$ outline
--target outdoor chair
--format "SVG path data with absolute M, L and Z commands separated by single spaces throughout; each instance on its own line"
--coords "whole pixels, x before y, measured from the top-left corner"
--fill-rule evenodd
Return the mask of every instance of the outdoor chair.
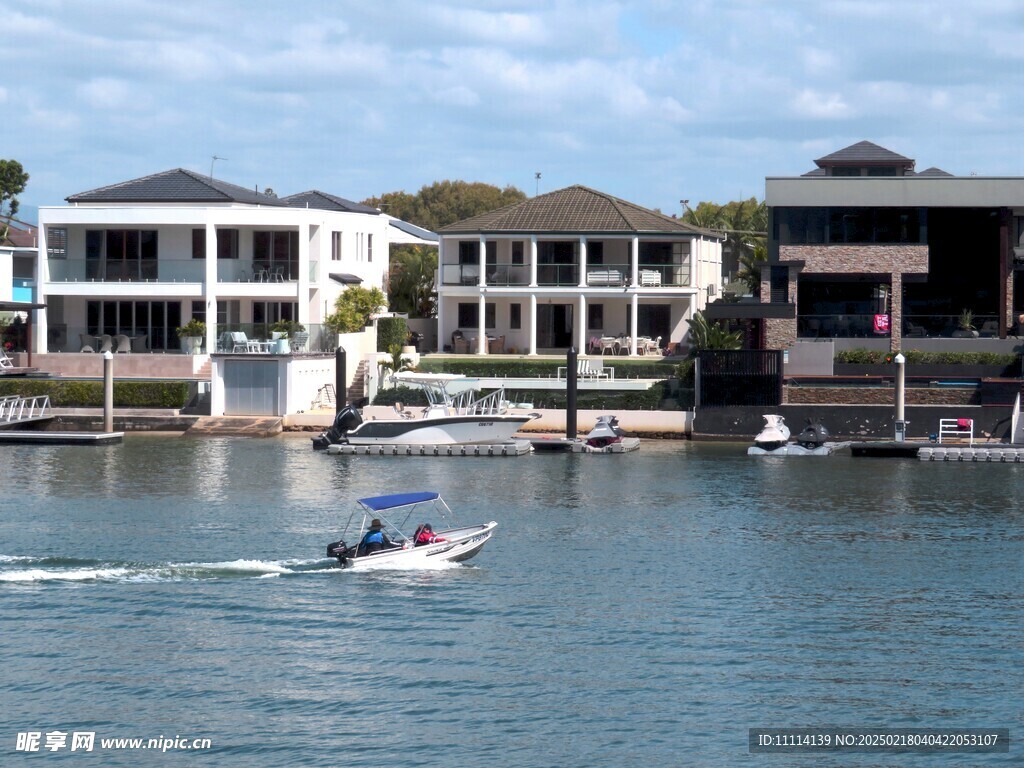
M 114 341 L 112 336 L 108 334 L 103 334 L 97 338 L 99 348 L 97 351 L 101 353 L 109 352 L 113 350 Z
M 488 352 L 491 354 L 503 354 L 505 345 L 505 336 L 503 335 L 496 338 L 492 338 L 488 339 Z
M 142 334 L 142 335 L 131 338 L 131 351 L 136 352 L 144 352 L 148 351 L 147 342 L 148 338 L 148 334 Z
M 231 351 L 235 353 L 242 352 L 258 352 L 260 351 L 258 342 L 248 340 L 245 332 L 231 332 L 232 347 Z
M 661 350 L 660 345 L 662 336 L 660 336 L 655 339 L 645 341 L 644 346 L 644 355 L 661 355 Z
M 905 328 L 904 337 L 926 337 L 927 335 L 926 330 L 921 326 L 909 321 L 905 322 Z
M 999 326 L 998 321 L 992 320 L 988 320 L 983 323 L 979 330 L 979 337 L 994 337 L 998 336 L 999 330 Z
M 5 349 L 0 346 L 0 368 L 4 368 L 9 369 L 14 367 L 12 359 L 8 355 Z
M 96 345 L 96 338 L 90 334 L 82 333 L 80 334 L 81 345 L 80 352 L 95 352 L 94 345 Z
M 132 351 L 131 346 L 131 339 L 125 334 L 117 334 L 114 338 L 116 345 L 116 353 L 129 353 Z

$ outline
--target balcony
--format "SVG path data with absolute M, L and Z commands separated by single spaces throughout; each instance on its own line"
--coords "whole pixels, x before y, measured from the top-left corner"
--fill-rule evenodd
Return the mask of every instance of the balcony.
M 139 260 L 73 259 L 48 259 L 49 283 L 73 283 L 90 282 L 113 283 L 204 283 L 206 278 L 206 262 L 201 259 L 190 259 L 162 258 Z M 222 259 L 217 262 L 218 282 L 237 283 L 252 282 L 281 283 L 296 282 L 298 265 L 292 262 L 269 262 Z
M 685 287 L 690 285 L 690 266 L 688 262 L 673 264 L 640 264 L 638 272 L 638 287 Z M 586 270 L 586 286 L 591 287 L 632 287 L 632 271 L 630 263 L 606 263 L 588 264 Z M 578 287 L 580 282 L 580 265 L 576 262 L 537 264 L 537 286 Z M 485 285 L 502 287 L 530 285 L 530 266 L 521 264 L 492 264 L 486 266 Z M 451 263 L 441 265 L 441 285 L 454 285 L 475 286 L 479 284 L 480 274 L 480 265 Z

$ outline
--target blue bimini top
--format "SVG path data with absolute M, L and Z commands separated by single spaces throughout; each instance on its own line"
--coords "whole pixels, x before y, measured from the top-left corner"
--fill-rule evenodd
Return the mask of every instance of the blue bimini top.
M 441 495 L 436 492 L 416 492 L 412 493 L 396 494 L 359 499 L 358 503 L 373 511 L 381 511 L 438 499 Z

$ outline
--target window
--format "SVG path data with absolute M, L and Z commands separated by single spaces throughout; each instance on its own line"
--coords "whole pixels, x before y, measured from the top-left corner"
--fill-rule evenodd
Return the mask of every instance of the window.
M 458 303 L 458 327 L 471 329 L 477 327 L 479 323 L 479 304 L 475 302 L 469 303 Z M 496 327 L 496 310 L 494 302 L 485 304 L 485 328 L 492 329 Z
M 604 243 L 599 241 L 597 242 L 587 242 L 587 259 L 588 265 L 602 265 L 604 262 Z
M 475 265 L 479 264 L 479 243 L 475 241 L 459 241 L 459 264 L 464 265 Z
M 125 333 L 146 349 L 155 350 L 177 349 L 175 329 L 181 325 L 181 302 L 146 301 L 87 301 L 86 306 L 87 333 Z
M 205 259 L 206 251 L 205 244 L 205 229 L 197 228 L 192 229 L 192 259 Z
M 217 259 L 239 259 L 239 230 L 231 228 L 216 229 L 217 243 Z
M 342 261 L 342 231 L 333 231 L 331 235 L 331 259 L 334 261 Z
M 372 262 L 373 246 L 373 236 L 370 232 L 367 236 L 367 262 Z
M 66 258 L 67 254 L 68 229 L 62 227 L 58 228 L 47 228 L 47 252 L 48 258 Z
M 517 330 L 521 329 L 522 325 L 521 310 L 523 306 L 519 303 L 514 303 L 510 305 L 509 325 L 510 329 Z
M 253 235 L 253 252 L 254 270 L 265 269 L 273 272 L 278 270 L 283 279 L 289 280 L 296 279 L 298 268 L 298 231 L 255 231 Z
M 524 265 L 524 243 L 521 241 L 514 241 L 511 245 L 511 263 L 514 265 Z
M 589 304 L 587 307 L 587 324 L 588 330 L 603 330 L 604 326 L 603 315 L 603 304 Z

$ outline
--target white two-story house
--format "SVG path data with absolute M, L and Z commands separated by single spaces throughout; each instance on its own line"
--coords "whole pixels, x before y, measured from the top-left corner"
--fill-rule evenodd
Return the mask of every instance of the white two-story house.
M 316 191 L 281 198 L 221 181 L 189 170 L 177 169 L 68 196 L 68 205 L 39 208 L 39 254 L 36 277 L 37 299 L 48 308 L 38 317 L 34 351 L 80 352 L 98 334 L 130 336 L 132 352 L 181 350 L 175 329 L 194 317 L 208 324 L 204 351 L 213 352 L 221 333 L 233 329 L 261 337 L 275 320 L 297 320 L 309 331 L 308 350 L 333 349 L 333 342 L 322 333 L 322 319 L 333 311 L 336 298 L 350 283 L 382 288 L 387 270 L 391 221 L 376 209 Z
M 599 349 L 602 337 L 623 340 L 615 348 L 620 354 L 644 353 L 637 337 L 659 338 L 662 350 L 684 341 L 690 319 L 718 290 L 721 282 L 722 234 L 688 226 L 680 221 L 583 186 L 571 186 L 446 226 L 439 231 L 438 329 L 441 346 L 451 346 L 453 352 L 561 353 L 571 346 L 582 352 Z

